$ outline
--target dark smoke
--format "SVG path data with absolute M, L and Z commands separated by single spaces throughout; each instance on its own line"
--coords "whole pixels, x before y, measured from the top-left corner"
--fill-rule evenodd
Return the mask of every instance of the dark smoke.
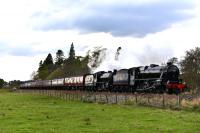
M 120 52 L 122 48 L 120 47 L 119 46 L 115 55 L 115 59 L 116 61 L 120 58 L 118 58 L 120 54 Z

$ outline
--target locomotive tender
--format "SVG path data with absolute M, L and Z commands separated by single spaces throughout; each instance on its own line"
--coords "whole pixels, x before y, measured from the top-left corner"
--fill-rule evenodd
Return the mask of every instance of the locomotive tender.
M 107 72 L 103 71 L 97 72 L 93 74 L 87 74 L 78 76 L 62 78 L 61 79 L 45 80 L 29 81 L 25 82 L 20 85 L 20 89 L 62 89 L 67 90 L 94 91 L 98 91 L 121 92 L 142 92 L 163 93 L 165 92 L 171 94 L 171 93 L 175 93 L 177 94 L 185 91 L 186 87 L 186 85 L 182 83 L 180 79 L 179 78 L 180 73 L 178 67 L 172 64 L 173 63 L 168 63 L 167 65 L 161 66 L 153 64 L 149 66 L 145 66 L 135 67 L 129 69 L 125 69 L 110 71 Z

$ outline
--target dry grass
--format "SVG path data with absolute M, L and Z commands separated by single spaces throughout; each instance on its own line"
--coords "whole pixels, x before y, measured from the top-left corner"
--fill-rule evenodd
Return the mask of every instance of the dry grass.
M 192 105 L 195 106 L 200 106 L 200 98 L 197 98 L 192 100 Z
M 200 109 L 200 98 L 196 98 L 194 99 L 191 101 L 190 101 L 183 99 L 181 102 L 181 106 L 184 108 L 189 108 L 196 109 Z

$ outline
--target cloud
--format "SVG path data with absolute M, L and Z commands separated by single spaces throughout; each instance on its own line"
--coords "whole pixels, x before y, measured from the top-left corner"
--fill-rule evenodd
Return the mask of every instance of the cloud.
M 0 74 L 1 78 L 2 78 L 7 81 L 19 79 L 22 80 L 26 80 L 30 79 L 30 76 L 33 71 L 33 70 L 37 70 L 34 68 L 37 68 L 40 60 L 42 58 L 39 56 L 31 56 L 33 57 L 27 56 L 29 57 L 21 56 L 12 56 L 8 55 L 3 58 L 0 58 L 0 70 L 1 68 Z M 33 59 L 35 62 L 37 63 L 33 63 Z
M 7 47 L 4 42 L 0 42 L 0 53 L 3 53 L 5 51 L 3 50 L 7 48 Z
M 153 48 L 152 46 L 148 45 L 147 46 L 143 48 L 143 52 L 139 54 L 136 55 L 136 59 L 140 62 L 140 64 L 144 65 L 145 64 L 149 65 L 148 64 L 166 63 L 168 59 L 172 58 L 173 56 L 173 50 L 171 48 L 167 47 L 157 48 Z
M 15 56 L 34 56 L 39 54 L 43 54 L 46 52 L 38 51 L 33 50 L 32 46 L 16 46 L 18 47 L 14 46 L 6 45 L 0 43 L 1 47 L 0 48 L 0 56 L 8 56 L 6 55 Z
M 81 33 L 89 33 L 100 32 L 109 33 L 115 36 L 128 36 L 143 37 L 149 34 L 159 32 L 168 28 L 173 24 L 180 21 L 191 18 L 193 16 L 185 11 L 190 10 L 194 6 L 191 1 L 179 0 L 175 1 L 171 0 L 167 1 L 158 1 L 154 0 L 153 2 L 148 2 L 140 3 L 128 1 L 129 2 L 119 2 L 101 3 L 95 2 L 97 3 L 82 3 L 84 5 L 79 5 L 80 3 L 77 2 L 71 6 L 69 6 L 69 3 L 65 5 L 65 8 L 60 8 L 60 10 L 49 12 L 39 12 L 33 15 L 34 21 L 39 22 L 35 26 L 36 29 L 48 31 L 49 30 L 62 30 L 73 29 L 77 30 Z M 68 13 L 70 10 L 70 14 Z
M 8 54 L 14 56 L 32 56 L 37 55 L 42 53 L 38 51 L 33 51 L 31 47 L 14 47 L 16 48 L 12 48 L 12 49 L 8 51 Z

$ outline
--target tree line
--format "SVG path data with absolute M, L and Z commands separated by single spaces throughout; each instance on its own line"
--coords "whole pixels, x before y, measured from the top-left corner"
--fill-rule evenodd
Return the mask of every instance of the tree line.
M 54 60 L 51 53 L 49 53 L 44 61 L 41 60 L 39 64 L 39 68 L 38 68 L 37 72 L 32 75 L 33 80 L 41 80 L 59 78 L 63 78 L 67 76 L 81 75 L 85 73 L 89 73 L 90 71 L 89 67 L 87 65 L 89 60 L 88 56 L 84 57 L 78 56 L 76 56 L 74 46 L 74 45 L 72 42 L 69 53 L 67 58 L 65 58 L 64 53 L 63 51 L 59 49 L 56 53 L 56 57 Z M 55 63 L 54 61 L 55 59 Z

